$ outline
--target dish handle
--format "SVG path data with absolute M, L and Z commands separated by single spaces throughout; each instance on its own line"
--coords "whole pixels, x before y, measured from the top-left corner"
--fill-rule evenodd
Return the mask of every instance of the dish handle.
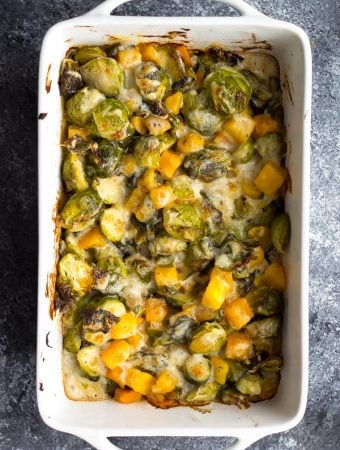
M 255 8 L 243 0 L 216 0 L 222 3 L 224 3 L 228 5 L 237 11 L 243 16 L 259 16 L 264 17 L 264 15 Z M 111 12 L 120 5 L 125 3 L 130 0 L 106 0 L 90 11 L 85 15 L 110 15 Z
M 247 437 L 247 435 L 243 436 L 237 436 L 236 438 L 237 440 L 232 444 L 223 450 L 245 450 L 251 445 L 257 441 L 263 438 L 265 435 L 261 434 L 254 434 L 250 433 Z

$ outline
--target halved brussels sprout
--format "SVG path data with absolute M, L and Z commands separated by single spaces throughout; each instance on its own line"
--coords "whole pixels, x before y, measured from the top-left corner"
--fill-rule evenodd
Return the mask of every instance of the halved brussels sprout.
M 172 306 L 176 307 L 177 308 L 183 308 L 183 309 L 195 303 L 196 303 L 196 298 L 192 295 L 180 292 L 176 292 L 178 293 L 172 294 L 170 297 L 169 294 L 166 298 L 167 302 Z
M 70 253 L 66 253 L 61 259 L 58 264 L 58 269 L 57 282 L 58 290 L 62 290 L 64 292 L 68 291 L 72 296 L 81 297 L 91 290 L 94 283 L 94 279 L 93 268 L 85 261 L 77 255 Z
M 236 382 L 245 374 L 247 370 L 245 366 L 241 363 L 237 361 L 228 359 L 228 364 L 229 368 L 228 375 L 228 380 L 232 382 Z
M 174 343 L 182 343 L 186 342 L 191 338 L 193 330 L 197 324 L 193 319 L 186 315 L 182 315 L 178 317 L 176 315 L 176 319 L 173 324 L 170 317 L 170 328 L 160 336 L 154 341 L 154 346 L 168 345 Z
M 79 326 L 76 326 L 69 329 L 64 337 L 63 341 L 63 345 L 66 350 L 74 354 L 77 354 L 80 349 L 81 345 L 81 339 L 79 331 Z
M 190 403 L 198 405 L 202 404 L 202 405 L 210 402 L 214 400 L 217 394 L 219 388 L 219 384 L 215 382 L 207 382 L 191 390 L 186 397 L 186 401 Z
M 124 202 L 127 194 L 127 188 L 125 182 L 126 178 L 123 176 L 114 175 L 106 178 L 95 178 L 92 183 L 92 187 L 97 191 L 99 196 L 105 204 L 110 204 L 110 205 L 119 203 Z
M 161 65 L 171 77 L 171 80 L 175 82 L 181 79 L 185 74 L 185 66 L 182 58 L 180 53 L 174 45 L 158 45 L 157 48 L 157 53 L 159 56 L 161 61 Z
M 258 78 L 253 72 L 247 70 L 243 70 L 242 72 L 245 76 L 247 79 L 252 89 L 252 97 L 263 102 L 266 102 L 271 99 L 272 95 L 270 88 L 270 86 L 263 81 Z
M 102 298 L 101 298 L 96 305 L 96 309 L 107 311 L 113 315 L 117 317 L 119 317 L 126 313 L 126 308 L 123 302 L 118 299 L 117 297 L 111 296 L 106 296 Z
M 101 92 L 96 89 L 90 89 L 87 87 L 85 87 L 79 91 L 68 100 L 66 107 L 68 119 L 73 123 L 79 126 L 85 126 L 90 120 L 92 116 L 92 110 L 101 102 L 105 100 L 105 96 Z
M 251 370 L 250 368 L 248 372 L 255 373 L 261 370 L 263 372 L 279 372 L 281 368 L 283 361 L 281 357 L 275 356 L 271 356 L 266 359 L 266 360 L 262 361 L 254 366 Z
M 129 120 L 128 113 L 124 105 L 118 100 L 111 98 L 102 101 L 92 110 L 92 115 L 97 134 L 102 137 L 109 140 L 115 140 L 120 141 L 125 139 L 131 133 L 131 126 Z
M 266 352 L 268 355 L 273 356 L 277 356 L 281 354 L 282 340 L 281 336 L 272 336 L 274 337 L 264 338 L 260 337 L 256 338 L 253 339 L 253 342 L 257 350 L 261 352 Z
M 125 278 L 127 277 L 129 272 L 128 271 L 126 266 L 123 260 L 120 256 L 110 255 L 105 256 L 98 259 L 97 266 L 101 269 L 111 274 L 119 275 Z
M 90 152 L 89 157 L 89 162 L 94 169 L 97 176 L 99 177 L 106 178 L 111 176 L 116 173 L 118 167 L 120 163 L 122 156 L 122 150 L 117 143 L 105 140 L 101 140 L 98 145 L 93 145 Z
M 166 207 L 163 211 L 164 216 L 163 223 L 165 229 L 172 237 L 189 241 L 194 241 L 200 238 L 203 234 L 202 222 L 198 210 L 194 205 L 183 203 Z
M 233 161 L 237 164 L 244 164 L 249 162 L 252 158 L 254 154 L 255 149 L 253 141 L 251 139 L 246 142 L 242 144 L 232 153 L 232 157 Z
M 185 175 L 179 175 L 174 177 L 173 177 L 171 181 L 171 186 L 172 190 L 177 198 L 188 201 L 189 200 L 194 199 L 194 193 L 191 187 L 191 180 Z
M 193 242 L 189 244 L 186 254 L 185 262 L 188 267 L 191 271 L 202 270 L 215 256 L 214 241 L 208 237 L 205 237 L 199 241 Z
M 212 109 L 208 107 L 206 98 L 204 97 L 203 93 L 198 94 L 195 90 L 190 90 L 184 94 L 183 101 L 183 106 L 182 111 L 190 126 L 191 127 L 204 135 L 208 135 L 216 132 L 220 127 L 222 123 L 222 119 L 218 113 Z
M 175 238 L 165 233 L 157 235 L 155 239 L 149 244 L 150 250 L 153 255 L 158 255 L 171 256 L 176 252 L 185 251 L 187 244 L 185 240 L 179 238 Z
M 248 106 L 252 91 L 251 86 L 246 77 L 237 70 L 230 67 L 222 66 L 217 70 L 209 74 L 205 79 L 204 86 L 207 90 L 210 99 L 216 110 L 220 113 L 226 116 L 230 116 L 235 113 L 240 113 Z
M 140 93 L 134 88 L 129 88 L 131 89 L 123 89 L 118 96 L 118 100 L 122 102 L 126 107 L 130 113 L 136 112 L 142 108 L 143 99 Z
M 219 324 L 215 322 L 206 322 L 198 328 L 194 333 L 191 341 L 189 345 L 189 349 L 191 353 L 210 354 L 220 351 L 225 342 L 226 338 L 226 333 L 223 327 Z
M 72 153 L 77 155 L 78 156 L 85 156 L 93 145 L 93 142 L 82 137 L 76 134 L 75 133 L 72 137 L 67 139 L 63 142 L 62 147 L 64 147 Z
M 186 155 L 183 165 L 184 170 L 186 171 L 191 178 L 199 178 L 204 181 L 209 182 L 226 174 L 230 168 L 231 161 L 230 154 L 221 149 L 205 149 Z
M 208 359 L 203 356 L 199 354 L 195 354 L 189 356 L 185 361 L 184 368 L 184 372 L 185 376 L 190 382 L 200 384 L 205 382 L 209 379 L 211 371 L 210 363 L 209 359 Z
M 249 335 L 253 338 L 267 338 L 279 335 L 281 330 L 282 321 L 281 317 L 277 316 L 272 317 L 261 320 L 258 320 L 251 323 L 246 326 L 246 330 Z
M 234 200 L 234 203 L 235 213 L 238 218 L 245 219 L 250 219 L 254 217 L 254 216 L 257 212 L 257 207 L 249 201 L 246 197 L 242 196 Z
M 150 281 L 153 268 L 153 262 L 148 259 L 142 255 L 138 254 L 134 255 L 132 255 L 126 259 L 126 263 L 127 265 L 130 269 L 135 271 L 141 279 L 142 281 L 146 282 Z
M 102 231 L 106 238 L 113 242 L 120 241 L 123 237 L 126 231 L 127 224 L 129 217 L 129 212 L 122 207 L 118 206 L 114 206 L 104 210 L 102 215 L 100 219 L 100 226 Z
M 86 84 L 91 88 L 95 88 L 102 92 L 105 96 L 110 97 L 116 96 L 122 89 L 124 85 L 124 72 L 115 59 L 104 57 L 96 57 L 80 67 L 80 72 Z
M 69 152 L 64 161 L 62 172 L 63 179 L 65 183 L 67 191 L 74 191 L 72 190 L 83 191 L 89 188 L 89 184 L 86 175 L 84 158 L 75 154 Z
M 259 395 L 261 392 L 262 383 L 262 379 L 260 375 L 256 374 L 247 374 L 242 377 L 237 381 L 235 385 L 238 391 L 242 393 L 242 394 L 251 395 Z
M 100 357 L 100 348 L 97 346 L 91 345 L 82 348 L 77 354 L 77 360 L 80 367 L 83 372 L 86 376 L 92 380 L 97 380 L 101 374 L 105 373 L 104 364 Z
M 157 100 L 161 100 L 170 87 L 170 81 L 169 77 L 165 71 L 159 66 L 151 62 L 144 62 L 137 67 L 135 71 L 135 81 L 142 95 L 145 99 L 153 101 Z
M 272 223 L 271 228 L 271 237 L 273 245 L 277 252 L 282 253 L 288 246 L 290 238 L 291 227 L 289 215 L 285 213 L 276 217 Z
M 234 405 L 241 409 L 245 409 L 249 407 L 249 396 L 247 395 L 242 394 L 233 387 L 228 387 L 222 392 L 221 399 L 222 403 L 230 405 Z
M 71 96 L 77 92 L 80 88 L 82 84 L 82 78 L 79 72 L 79 68 L 78 63 L 70 59 L 64 59 L 62 63 L 61 68 L 59 82 L 60 91 L 61 95 L 67 98 Z
M 146 372 L 153 374 L 155 374 L 167 368 L 168 364 L 168 355 L 165 353 L 160 353 L 149 351 L 140 351 L 134 355 L 133 359 L 135 366 Z
M 113 325 L 119 321 L 119 318 L 114 315 L 107 310 L 101 309 L 95 308 L 97 309 L 86 309 L 81 312 L 82 319 L 82 325 L 84 332 L 93 333 L 107 333 Z
M 154 136 L 147 136 L 145 137 L 140 137 L 137 141 L 134 148 L 134 154 L 137 162 L 139 166 L 149 168 L 158 168 L 159 164 L 160 156 L 161 153 L 160 142 L 158 138 Z
M 82 47 L 76 51 L 74 58 L 77 61 L 81 64 L 85 64 L 90 61 L 99 57 L 106 57 L 106 54 L 102 48 L 98 47 Z
M 274 289 L 267 287 L 261 287 L 250 292 L 247 296 L 247 300 L 249 304 L 255 313 L 259 315 L 269 316 L 277 314 L 283 309 L 284 303 L 282 295 Z
M 61 225 L 62 227 L 67 229 L 72 232 L 77 232 L 89 227 L 94 224 L 101 211 L 103 203 L 96 192 L 90 189 L 74 194 L 67 202 L 60 213 Z
M 255 144 L 255 148 L 261 157 L 265 160 L 271 160 L 276 162 L 279 166 L 284 156 L 285 147 L 282 136 L 276 133 L 268 133 L 262 136 L 261 136 L 256 140 Z

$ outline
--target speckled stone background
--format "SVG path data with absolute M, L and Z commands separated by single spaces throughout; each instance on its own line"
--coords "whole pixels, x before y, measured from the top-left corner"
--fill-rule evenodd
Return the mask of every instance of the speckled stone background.
M 52 430 L 41 421 L 36 407 L 35 384 L 36 288 L 37 258 L 37 145 L 36 126 L 38 57 L 43 36 L 50 26 L 59 21 L 82 14 L 96 5 L 97 0 L 0 0 L 0 193 L 0 275 L 1 279 L 0 312 L 0 449 L 91 449 L 89 445 L 75 437 Z M 307 31 L 312 42 L 314 65 L 313 115 L 311 161 L 311 189 L 312 193 L 310 235 L 310 382 L 308 406 L 304 419 L 294 430 L 264 438 L 252 446 L 253 450 L 286 449 L 297 448 L 301 449 L 334 450 L 340 448 L 339 405 L 339 291 L 340 270 L 339 195 L 339 103 L 339 47 L 340 8 L 338 0 L 249 0 L 250 3 L 269 16 L 295 23 Z M 225 5 L 209 0 L 135 0 L 115 10 L 115 14 L 144 15 L 225 15 L 233 12 Z M 190 448 L 197 450 L 220 450 L 230 445 L 230 438 L 118 438 L 113 441 L 123 449 L 154 450 L 182 450 Z

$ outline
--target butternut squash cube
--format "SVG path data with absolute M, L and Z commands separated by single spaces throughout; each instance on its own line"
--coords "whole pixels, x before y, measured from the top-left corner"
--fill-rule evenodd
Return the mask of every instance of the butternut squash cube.
M 138 186 L 133 190 L 128 199 L 125 205 L 128 210 L 134 213 L 136 213 L 143 205 L 145 194 L 146 193 L 144 188 Z
M 179 151 L 185 154 L 186 154 L 198 151 L 204 148 L 204 139 L 202 135 L 195 131 L 190 131 L 190 132 L 180 138 L 177 143 L 177 147 Z
M 163 321 L 166 317 L 169 311 L 169 309 L 167 303 L 164 299 L 158 298 L 150 298 L 146 300 L 146 321 L 149 322 L 159 322 Z
M 253 199 L 257 199 L 260 197 L 261 193 L 254 183 L 251 182 L 246 180 L 242 180 L 241 185 L 241 189 L 243 194 Z
M 161 65 L 162 61 L 162 60 L 159 53 L 156 49 L 152 44 L 141 44 L 139 47 L 143 62 L 144 61 L 150 61 L 155 63 L 156 64 Z
M 227 362 L 221 358 L 217 356 L 213 355 L 210 359 L 213 370 L 214 381 L 220 384 L 225 384 L 229 369 L 229 366 Z
M 244 333 L 238 332 L 232 332 L 227 336 L 226 353 L 226 357 L 229 359 L 240 360 L 245 360 L 249 358 L 251 353 L 252 341 L 250 337 Z
M 257 247 L 253 249 L 252 258 L 248 263 L 247 266 L 249 270 L 252 270 L 256 268 L 262 264 L 264 260 L 264 250 L 261 248 L 263 247 Z
M 143 175 L 143 176 L 140 181 L 141 185 L 145 187 L 149 191 L 160 186 L 162 183 L 162 178 L 159 172 L 154 169 L 150 168 L 148 169 L 147 169 Z
M 148 133 L 148 129 L 146 125 L 143 117 L 139 116 L 133 116 L 130 121 L 132 125 L 137 132 L 142 135 L 147 135 Z
M 143 395 L 147 395 L 150 391 L 153 384 L 154 384 L 155 378 L 150 374 L 134 368 L 127 369 L 126 381 L 126 385 L 135 391 Z
M 280 131 L 280 127 L 277 121 L 273 119 L 273 118 L 266 114 L 262 114 L 253 117 L 254 125 L 255 123 L 254 129 L 252 135 L 254 139 L 255 139 L 268 133 L 276 133 Z
M 182 155 L 171 150 L 165 150 L 160 157 L 159 166 L 158 170 L 163 176 L 169 179 L 171 179 L 174 175 L 177 170 L 180 166 L 183 160 L 183 155 Z
M 85 129 L 87 128 L 82 128 L 72 125 L 71 124 L 68 128 L 68 138 L 71 138 L 75 136 L 76 135 L 84 139 L 86 139 L 90 134 L 89 130 Z
M 274 162 L 270 161 L 265 164 L 265 165 L 261 170 L 255 179 L 255 184 L 257 188 L 267 196 L 272 196 L 281 186 L 285 180 L 285 173 L 283 169 L 279 166 L 277 166 Z
M 101 247 L 105 246 L 106 242 L 106 241 L 103 235 L 102 235 L 98 226 L 95 226 L 80 238 L 78 242 L 78 246 L 82 249 L 87 249 L 92 248 Z
M 101 358 L 107 368 L 113 369 L 119 365 L 124 362 L 129 358 L 131 351 L 131 347 L 129 343 L 124 340 L 117 340 L 119 341 L 114 341 L 108 345 L 105 349 L 101 351 Z
M 164 185 L 158 187 L 151 190 L 150 192 L 150 196 L 153 203 L 156 209 L 160 209 L 165 207 L 167 205 L 173 201 L 174 201 L 175 197 L 172 190 L 170 186 Z
M 178 379 L 176 375 L 169 370 L 163 370 L 157 378 L 155 384 L 151 387 L 151 391 L 155 394 L 163 394 L 171 392 L 176 388 L 178 381 Z
M 164 102 L 167 109 L 173 114 L 178 115 L 180 110 L 183 105 L 183 96 L 182 92 L 179 91 L 174 94 L 166 98 Z
M 252 117 L 247 112 L 243 112 L 238 114 L 235 114 L 230 118 L 225 121 L 222 126 L 223 130 L 228 132 L 235 140 L 239 144 L 247 142 L 251 135 L 255 127 L 255 123 Z
M 126 378 L 126 369 L 123 368 L 119 366 L 118 366 L 113 369 L 108 369 L 106 373 L 106 377 L 118 384 L 121 388 L 124 388 L 126 384 L 125 382 Z
M 110 328 L 110 334 L 112 339 L 125 339 L 134 335 L 137 331 L 138 325 L 136 316 L 130 312 L 120 316 L 119 321 Z
M 227 304 L 224 308 L 224 316 L 228 323 L 234 328 L 239 329 L 246 325 L 254 316 L 254 312 L 247 302 L 246 298 L 238 298 Z
M 269 265 L 265 270 L 264 274 L 267 285 L 279 291 L 279 292 L 283 292 L 285 290 L 286 286 L 286 279 L 284 269 L 281 263 L 276 262 Z
M 171 123 L 166 119 L 158 116 L 150 115 L 144 119 L 144 122 L 150 134 L 155 135 L 153 136 L 158 136 L 163 134 L 170 129 L 171 129 Z
M 141 63 L 142 57 L 138 47 L 137 46 L 132 48 L 124 50 L 119 51 L 117 55 L 117 60 L 120 65 L 125 69 L 132 68 L 136 66 Z
M 140 401 L 142 397 L 142 395 L 141 394 L 130 389 L 125 389 L 117 388 L 115 391 L 114 396 L 114 400 L 115 400 L 121 403 L 128 404 Z
M 204 293 L 202 300 L 202 305 L 212 309 L 216 310 L 220 308 L 224 302 L 228 294 L 232 292 L 233 288 L 233 282 L 232 273 L 224 271 L 216 267 L 214 267 L 211 274 L 209 283 Z
M 177 271 L 176 267 L 170 267 L 156 266 L 154 274 L 155 274 L 155 281 L 157 286 L 160 287 L 178 287 L 180 281 L 178 272 Z

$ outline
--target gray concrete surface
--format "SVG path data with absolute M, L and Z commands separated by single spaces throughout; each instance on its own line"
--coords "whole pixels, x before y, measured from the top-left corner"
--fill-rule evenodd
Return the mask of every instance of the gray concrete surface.
M 36 278 L 37 244 L 36 92 L 39 50 L 43 36 L 49 27 L 56 22 L 84 13 L 96 5 L 97 0 L 0 0 L 0 150 L 1 154 L 0 173 L 0 278 L 0 448 L 6 450 L 13 449 L 72 450 L 91 449 L 89 445 L 77 438 L 49 429 L 41 420 L 37 411 L 35 393 Z M 250 3 L 269 16 L 295 23 L 306 30 L 311 39 L 314 62 L 313 116 L 311 160 L 311 190 L 312 194 L 310 234 L 310 382 L 308 406 L 304 419 L 297 427 L 287 432 L 267 437 L 252 446 L 252 450 L 310 449 L 321 450 L 340 448 L 339 405 L 339 268 L 339 153 L 339 34 L 340 14 L 338 0 L 249 0 Z M 135 15 L 224 15 L 231 12 L 226 6 L 210 0 L 136 0 L 117 9 L 115 13 Z M 210 438 L 118 438 L 113 441 L 123 449 L 136 450 L 220 450 L 230 443 L 230 439 Z

